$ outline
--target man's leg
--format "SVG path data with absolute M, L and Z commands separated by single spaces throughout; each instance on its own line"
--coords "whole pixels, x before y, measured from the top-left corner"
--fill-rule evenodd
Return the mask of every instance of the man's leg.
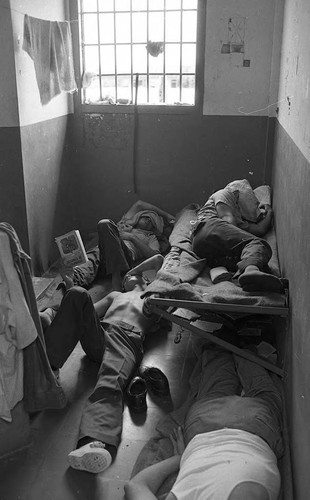
M 251 427 L 250 431 L 262 437 L 270 446 L 275 452 L 277 456 L 281 456 L 283 443 L 281 435 L 283 403 L 280 390 L 271 377 L 268 371 L 259 365 L 239 356 L 234 355 L 235 363 L 239 378 L 243 386 L 245 398 L 255 398 L 255 401 L 261 401 L 261 410 L 258 418 L 251 418 Z
M 234 361 L 231 353 L 221 348 L 206 349 L 202 354 L 202 377 L 199 384 L 199 388 L 196 396 L 196 400 L 187 413 L 185 421 L 184 432 L 184 437 L 186 445 L 196 434 L 202 433 L 206 431 L 206 418 L 212 420 L 214 416 L 206 414 L 205 408 L 208 404 L 208 402 L 221 397 L 237 395 L 240 391 L 240 382 L 236 372 Z
M 193 249 L 199 257 L 207 257 L 210 267 L 224 266 L 231 270 L 230 258 L 233 266 L 235 262 L 240 273 L 239 284 L 247 291 L 270 291 L 281 292 L 283 288 L 281 281 L 276 276 L 263 272 L 267 266 L 272 254 L 272 250 L 266 241 L 251 234 L 213 215 L 205 221 L 194 235 L 193 240 Z
M 74 287 L 67 291 L 63 298 L 59 309 L 51 324 L 44 334 L 47 353 L 50 363 L 53 368 L 61 368 L 72 352 L 78 341 L 80 341 L 85 353 L 93 360 L 100 363 L 104 352 L 104 338 L 99 319 L 95 311 L 91 297 L 85 289 L 78 287 Z
M 121 275 L 127 272 L 131 268 L 133 263 L 128 250 L 121 238 L 116 224 L 111 220 L 107 219 L 103 219 L 99 221 L 97 228 L 98 230 L 100 257 L 100 272 L 104 272 L 112 275 L 112 285 L 114 290 L 121 290 L 122 280 Z
M 142 336 L 138 334 L 114 325 L 109 325 L 106 329 L 106 347 L 98 374 L 97 383 L 87 402 L 81 418 L 78 446 L 77 450 L 70 453 L 69 462 L 75 468 L 87 470 L 91 472 L 99 472 L 97 462 L 92 460 L 91 453 L 96 458 L 97 449 L 89 450 L 89 444 L 95 442 L 102 446 L 102 442 L 113 459 L 115 455 L 121 438 L 123 414 L 123 393 L 137 365 L 141 362 L 142 352 Z M 87 453 L 88 461 L 84 461 Z

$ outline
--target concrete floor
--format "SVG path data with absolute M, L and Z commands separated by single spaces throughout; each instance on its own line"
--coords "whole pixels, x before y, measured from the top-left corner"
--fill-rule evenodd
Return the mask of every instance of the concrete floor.
M 130 478 L 132 469 L 139 454 L 145 444 L 154 433 L 156 424 L 162 416 L 179 406 L 185 398 L 188 390 L 188 380 L 196 359 L 194 354 L 192 338 L 190 332 L 183 332 L 180 344 L 174 344 L 174 336 L 179 328 L 175 324 L 171 332 L 165 333 L 160 332 L 145 341 L 145 354 L 142 365 L 159 367 L 169 379 L 171 397 L 160 399 L 148 393 L 147 400 L 148 409 L 146 414 L 135 415 L 130 413 L 126 404 L 124 410 L 122 439 L 115 461 L 110 468 L 98 475 L 72 470 L 67 463 L 67 455 L 75 447 L 82 408 L 95 383 L 98 366 L 87 359 L 79 343 L 60 372 L 60 381 L 68 398 L 68 405 L 62 410 L 50 410 L 39 413 L 31 417 L 31 429 L 33 442 L 29 448 L 0 462 L 0 500 L 120 500 L 124 498 L 124 483 Z

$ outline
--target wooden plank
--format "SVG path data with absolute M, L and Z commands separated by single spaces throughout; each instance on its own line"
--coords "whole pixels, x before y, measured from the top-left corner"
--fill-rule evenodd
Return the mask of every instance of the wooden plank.
M 234 345 L 229 343 L 214 335 L 193 325 L 190 321 L 185 319 L 169 313 L 162 309 L 158 307 L 154 306 L 152 309 L 153 312 L 175 323 L 207 340 L 220 346 L 232 352 L 237 355 L 255 363 L 256 363 L 270 371 L 282 377 L 284 376 L 284 370 L 273 364 L 257 356 L 246 350 L 241 349 Z
M 167 307 L 172 306 L 179 308 L 186 308 L 192 310 L 206 310 L 216 312 L 239 314 L 254 314 L 263 315 L 284 316 L 288 316 L 289 311 L 287 307 L 281 307 L 259 306 L 240 304 L 229 304 L 225 303 L 221 304 L 215 303 L 210 303 L 199 301 L 186 300 L 159 298 L 150 296 L 148 300 L 150 304 Z

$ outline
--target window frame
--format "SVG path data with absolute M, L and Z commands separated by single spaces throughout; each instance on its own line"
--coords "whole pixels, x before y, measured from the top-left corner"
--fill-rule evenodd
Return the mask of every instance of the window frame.
M 205 0 L 197 0 L 197 32 L 196 55 L 195 82 L 195 104 L 191 105 L 182 104 L 178 105 L 164 104 L 139 104 L 136 106 L 133 104 L 83 104 L 81 97 L 81 88 L 80 83 L 82 78 L 80 60 L 81 60 L 80 49 L 78 0 L 70 0 L 70 15 L 73 47 L 73 51 L 75 74 L 78 87 L 78 91 L 74 95 L 74 112 L 84 114 L 145 114 L 192 114 L 202 111 L 203 99 L 204 66 L 205 38 L 206 12 L 206 4 Z

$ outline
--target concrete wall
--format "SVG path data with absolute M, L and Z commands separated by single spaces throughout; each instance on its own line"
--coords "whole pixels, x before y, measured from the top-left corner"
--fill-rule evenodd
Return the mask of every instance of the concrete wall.
M 205 65 L 204 69 L 205 73 L 204 114 L 217 115 L 253 115 L 274 116 L 276 107 L 273 103 L 277 100 L 278 66 L 278 55 L 281 38 L 281 2 L 276 0 L 229 0 L 207 0 Z
M 309 34 L 310 16 L 310 3 L 306 0 L 285 0 L 282 53 L 279 92 L 279 102 L 278 123 L 276 129 L 273 174 L 274 205 L 279 254 L 284 275 L 290 280 L 290 308 L 291 314 L 287 350 L 287 398 L 290 428 L 294 478 L 294 500 L 303 500 L 309 497 L 310 481 L 309 471 L 310 451 L 310 388 L 309 384 L 310 374 L 310 337 L 309 333 L 310 317 L 310 258 L 309 249 L 310 219 L 310 200 L 309 196 L 310 184 L 310 98 L 309 93 L 310 71 L 310 38 Z
M 33 61 L 27 53 L 22 49 L 24 14 L 48 20 L 62 21 L 68 18 L 67 0 L 58 0 L 51 2 L 43 2 L 39 0 L 11 0 L 12 32 L 11 38 L 13 47 L 10 55 L 15 64 L 18 111 L 20 131 L 24 184 L 26 202 L 30 251 L 35 272 L 39 274 L 45 271 L 55 256 L 55 250 L 54 237 L 72 224 L 70 201 L 70 184 L 64 180 L 68 174 L 70 164 L 66 158 L 66 143 L 67 115 L 73 110 L 73 103 L 72 96 L 62 93 L 54 98 L 47 104 L 42 106 L 40 99 Z
M 0 221 L 8 222 L 14 227 L 18 234 L 24 248 L 29 251 L 26 209 L 25 205 L 24 182 L 22 164 L 17 97 L 17 92 L 13 51 L 12 29 L 10 11 L 10 5 L 9 0 L 0 0 L 0 58 L 2 65 L 2 70 L 0 74 L 0 188 Z

